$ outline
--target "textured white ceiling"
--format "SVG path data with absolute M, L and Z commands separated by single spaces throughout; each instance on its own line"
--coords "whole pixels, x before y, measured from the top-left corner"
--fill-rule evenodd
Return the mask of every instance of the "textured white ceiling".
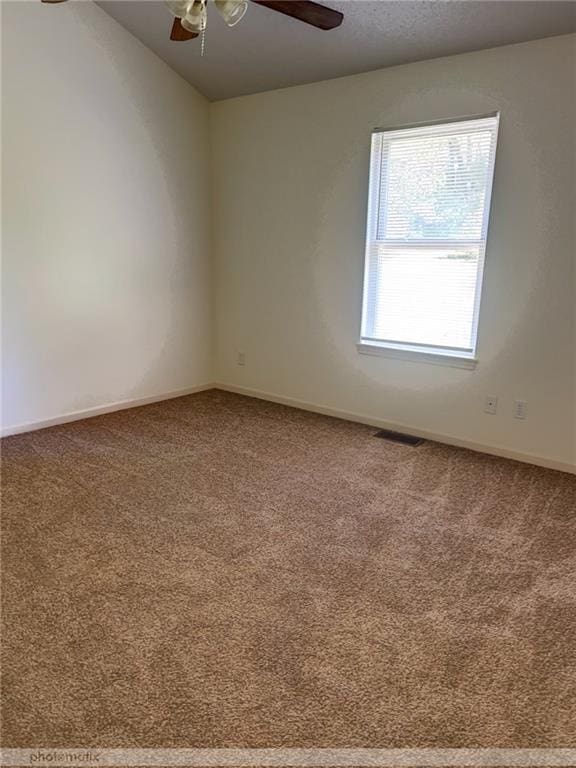
M 209 7 L 209 21 L 205 41 L 205 56 L 200 57 L 200 39 L 182 43 L 169 41 L 172 17 L 164 3 L 147 0 L 103 0 L 97 4 L 155 52 L 210 100 L 216 100 L 347 75 L 399 64 L 551 36 L 576 31 L 576 2 L 548 0 L 354 0 L 323 1 L 344 13 L 342 26 L 332 31 L 322 31 L 252 3 L 243 19 L 234 29 L 227 28 L 214 9 Z

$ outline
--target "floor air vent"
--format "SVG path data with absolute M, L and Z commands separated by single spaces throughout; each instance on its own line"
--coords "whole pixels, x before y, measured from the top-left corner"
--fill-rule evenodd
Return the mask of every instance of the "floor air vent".
M 406 434 L 383 429 L 382 429 L 375 433 L 375 437 L 381 438 L 386 440 L 411 446 L 417 446 L 424 442 L 422 438 Z

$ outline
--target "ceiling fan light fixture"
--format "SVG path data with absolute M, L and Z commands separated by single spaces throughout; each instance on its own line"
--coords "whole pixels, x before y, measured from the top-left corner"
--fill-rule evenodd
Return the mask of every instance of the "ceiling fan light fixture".
M 215 0 L 215 4 L 218 11 L 225 22 L 229 27 L 235 26 L 244 16 L 247 10 L 248 4 L 246 0 Z
M 181 24 L 183 28 L 190 32 L 200 34 L 205 31 L 207 21 L 206 0 L 194 0 L 189 5 L 184 16 L 181 19 Z
M 179 18 L 183 18 L 186 14 L 189 8 L 192 4 L 194 0 L 165 0 L 167 6 L 170 11 L 175 17 Z

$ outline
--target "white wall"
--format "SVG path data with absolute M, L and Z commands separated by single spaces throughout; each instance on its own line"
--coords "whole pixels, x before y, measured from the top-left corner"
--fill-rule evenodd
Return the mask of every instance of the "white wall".
M 216 252 L 217 381 L 231 385 L 390 422 L 515 454 L 533 455 L 557 465 L 574 465 L 576 429 L 574 233 L 575 37 L 566 36 L 410 65 L 212 104 L 215 200 L 217 205 Z M 479 365 L 475 371 L 358 355 L 355 345 L 359 335 L 370 129 L 495 111 L 502 111 L 479 335 Z M 524 422 L 512 418 L 512 399 L 527 399 L 530 417 Z M 499 414 L 488 417 L 482 410 L 486 394 L 500 397 Z M 236 365 L 237 350 L 246 352 L 246 367 Z
M 91 2 L 52 6 L 35 2 L 2 3 L 3 209 L 3 427 L 58 418 L 64 414 L 196 387 L 211 381 L 381 421 L 562 465 L 576 464 L 576 396 L 574 178 L 574 35 L 416 64 L 208 105 L 190 86 Z M 502 114 L 480 330 L 478 368 L 474 371 L 358 355 L 355 345 L 359 330 L 370 129 L 497 110 Z M 217 303 L 211 308 L 209 215 L 213 213 Z M 530 416 L 525 422 L 512 419 L 512 398 L 528 399 Z M 500 412 L 493 418 L 481 412 L 486 394 L 500 396 Z M 212 318 L 216 326 L 216 361 L 211 365 Z M 238 350 L 246 352 L 246 367 L 235 364 Z M 215 182 L 210 213 L 210 171 Z M 213 146 L 213 165 L 209 168 L 209 138 Z
M 2 61 L 3 151 L 3 426 L 54 419 L 69 412 L 99 407 L 115 401 L 141 399 L 203 384 L 211 380 L 211 306 L 209 220 L 208 104 L 203 97 L 93 3 L 50 5 L 34 2 L 2 3 L 3 49 Z

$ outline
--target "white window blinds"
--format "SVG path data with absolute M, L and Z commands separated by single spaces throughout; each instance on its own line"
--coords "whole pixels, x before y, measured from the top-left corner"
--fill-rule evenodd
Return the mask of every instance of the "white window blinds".
M 429 126 L 374 132 L 372 142 L 368 225 L 361 343 L 387 348 L 469 358 L 475 357 L 479 305 L 498 124 L 498 115 Z

